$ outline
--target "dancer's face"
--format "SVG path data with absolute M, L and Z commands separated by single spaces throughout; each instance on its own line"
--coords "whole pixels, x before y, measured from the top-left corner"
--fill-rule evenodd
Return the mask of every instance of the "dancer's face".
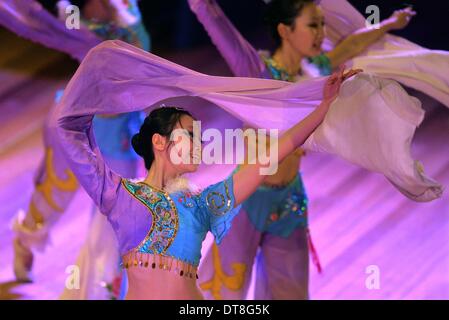
M 187 115 L 182 115 L 179 122 L 178 122 L 173 131 L 170 143 L 167 149 L 168 153 L 168 157 L 174 170 L 179 175 L 196 171 L 201 158 L 201 137 L 194 136 L 193 118 Z M 175 158 L 179 160 L 174 161 Z M 200 132 L 197 133 L 201 136 Z M 179 161 L 180 158 L 183 161 Z
M 303 57 L 312 57 L 321 54 L 321 48 L 324 37 L 324 17 L 320 7 L 313 3 L 310 3 L 304 7 L 296 18 L 294 24 L 291 26 L 280 24 L 278 29 L 283 45 L 286 41 L 295 52 Z

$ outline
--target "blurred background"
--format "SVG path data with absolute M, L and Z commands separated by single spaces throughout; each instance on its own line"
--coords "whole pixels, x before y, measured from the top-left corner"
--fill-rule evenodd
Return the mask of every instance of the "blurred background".
M 170 0 L 166 1 L 153 0 L 149 1 L 140 1 L 140 6 L 143 12 L 145 23 L 153 38 L 155 53 L 160 50 L 183 49 L 210 44 L 209 38 L 188 7 L 187 1 L 181 0 Z M 434 0 L 426 1 L 418 0 L 405 2 L 398 0 L 350 0 L 349 2 L 363 14 L 367 6 L 374 4 L 380 7 L 381 20 L 388 17 L 396 10 L 411 4 L 418 14 L 404 30 L 394 32 L 394 34 L 404 37 L 425 47 L 436 49 L 449 50 L 449 28 L 447 20 L 449 13 L 449 1 L 440 1 Z M 261 0 L 248 0 L 242 1 L 221 0 L 217 1 L 239 31 L 257 47 L 266 48 L 271 46 L 272 42 L 263 22 L 263 15 L 266 4 Z

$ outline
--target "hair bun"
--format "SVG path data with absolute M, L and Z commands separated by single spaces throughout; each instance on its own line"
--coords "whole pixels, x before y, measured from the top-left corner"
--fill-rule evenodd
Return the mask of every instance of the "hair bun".
M 131 143 L 134 150 L 138 155 L 143 156 L 143 148 L 141 139 L 140 134 L 141 133 L 134 134 L 131 140 Z

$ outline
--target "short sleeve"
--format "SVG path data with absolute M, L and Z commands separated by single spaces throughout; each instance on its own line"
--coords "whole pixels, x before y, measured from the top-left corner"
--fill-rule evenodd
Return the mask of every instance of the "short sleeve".
M 199 197 L 200 205 L 202 209 L 202 212 L 205 218 L 209 223 L 210 227 L 209 231 L 211 231 L 218 245 L 231 227 L 231 222 L 240 210 L 241 206 L 234 208 L 235 204 L 235 199 L 233 191 L 233 175 L 230 175 L 229 177 L 222 181 L 208 187 L 200 193 Z

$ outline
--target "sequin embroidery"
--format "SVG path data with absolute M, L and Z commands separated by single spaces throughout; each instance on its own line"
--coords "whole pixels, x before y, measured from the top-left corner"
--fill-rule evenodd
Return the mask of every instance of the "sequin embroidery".
M 291 82 L 296 82 L 297 78 L 297 75 L 292 75 L 290 74 L 285 70 L 278 66 L 276 62 L 270 57 L 264 57 L 263 55 L 262 59 L 263 58 L 265 64 L 269 70 L 271 74 L 273 79 Z
M 213 214 L 217 216 L 221 216 L 227 213 L 231 209 L 232 201 L 229 193 L 229 189 L 228 185 L 226 181 L 223 182 L 225 190 L 224 195 L 223 192 L 211 191 L 205 195 L 206 205 Z
M 306 196 L 294 193 L 288 196 L 285 202 L 282 206 L 272 208 L 271 212 L 272 212 L 266 222 L 266 226 L 267 226 L 274 222 L 278 221 L 287 216 L 293 214 L 293 215 L 302 216 L 306 219 L 305 214 L 307 210 L 308 200 Z
M 169 195 L 162 191 L 140 182 L 141 183 L 135 183 L 124 179 L 122 183 L 126 190 L 133 196 L 148 208 L 152 216 L 152 224 L 149 232 L 145 239 L 136 249 L 137 252 L 155 254 L 164 254 L 170 246 L 177 234 L 179 223 L 179 219 L 177 210 Z

